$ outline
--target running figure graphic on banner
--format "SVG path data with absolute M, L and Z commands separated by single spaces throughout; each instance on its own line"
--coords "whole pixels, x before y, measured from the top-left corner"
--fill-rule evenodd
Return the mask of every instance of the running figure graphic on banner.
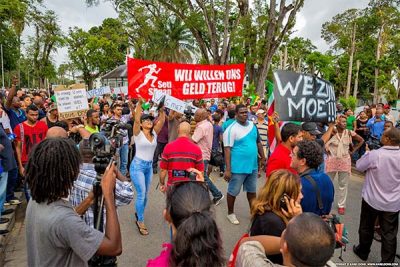
M 161 71 L 161 67 L 157 70 L 156 71 L 157 65 L 155 64 L 150 64 L 150 65 L 140 68 L 139 71 L 141 71 L 144 69 L 148 69 L 149 71 L 145 76 L 144 82 L 136 89 L 136 92 L 139 93 L 139 90 L 146 85 L 147 85 L 150 80 L 152 80 L 151 86 L 154 87 L 156 87 L 156 85 L 154 84 L 158 78 L 158 77 L 153 75 L 154 73 L 157 74 Z

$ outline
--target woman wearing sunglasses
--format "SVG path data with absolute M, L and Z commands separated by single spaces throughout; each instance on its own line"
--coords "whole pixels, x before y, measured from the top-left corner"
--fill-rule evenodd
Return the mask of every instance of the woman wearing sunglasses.
M 205 183 L 197 180 L 176 183 L 169 187 L 166 194 L 166 208 L 163 212 L 165 220 L 171 225 L 172 231 L 172 243 L 164 243 L 162 252 L 157 258 L 148 260 L 147 267 L 190 266 L 225 266 L 226 262 L 224 255 L 220 233 L 211 210 L 212 204 L 208 189 Z M 190 169 L 198 174 L 198 177 L 202 176 L 201 172 Z
M 143 101 L 140 99 L 136 108 L 135 115 L 135 122 L 133 128 L 134 140 L 136 147 L 136 154 L 130 165 L 130 176 L 137 193 L 136 196 L 135 206 L 136 212 L 135 211 L 136 224 L 141 235 L 148 235 L 148 231 L 146 226 L 144 223 L 144 213 L 147 203 L 148 191 L 150 187 L 153 174 L 152 164 L 153 157 L 157 144 L 157 134 L 160 132 L 165 120 L 165 114 L 162 108 L 159 111 L 159 117 L 157 123 L 154 125 L 154 117 L 147 114 L 142 114 L 142 107 Z

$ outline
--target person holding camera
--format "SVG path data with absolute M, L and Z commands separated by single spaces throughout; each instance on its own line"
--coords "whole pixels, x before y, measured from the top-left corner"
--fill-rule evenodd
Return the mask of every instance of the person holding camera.
M 376 219 L 379 218 L 379 222 L 382 235 L 382 245 L 381 254 L 382 262 L 391 263 L 395 261 L 398 226 L 399 221 L 400 199 L 400 130 L 395 128 L 391 128 L 383 133 L 381 141 L 384 146 L 376 150 L 368 151 L 357 161 L 356 166 L 359 171 L 366 172 L 364 185 L 362 192 L 362 199 L 359 232 L 359 245 L 353 248 L 356 255 L 364 261 L 368 259 L 374 235 L 374 227 Z
M 98 174 L 95 169 L 95 164 L 93 164 L 93 159 L 95 155 L 91 149 L 89 139 L 83 139 L 79 144 L 79 151 L 83 162 L 80 167 L 78 178 L 74 181 L 74 185 L 70 193 L 69 202 L 74 206 L 77 213 L 83 218 L 87 225 L 96 229 L 95 214 L 96 207 L 93 204 L 96 198 L 96 189 L 94 185 L 96 182 Z M 133 199 L 134 194 L 131 182 L 124 176 L 120 172 L 116 167 L 114 169 L 116 173 L 115 196 L 115 207 L 129 205 Z M 107 263 L 107 266 L 116 266 L 117 260 L 115 256 L 109 257 L 101 256 L 103 257 L 94 257 L 89 261 L 89 266 L 99 266 L 98 263 Z M 99 225 L 99 230 L 103 230 L 105 225 Z M 105 218 L 104 208 L 102 217 Z M 100 222 L 104 224 L 104 220 Z
M 226 265 L 220 232 L 215 221 L 211 208 L 213 203 L 210 198 L 208 189 L 204 181 L 195 180 L 197 181 L 178 182 L 169 187 L 166 194 L 166 207 L 163 212 L 164 219 L 171 225 L 172 231 L 172 238 L 171 243 L 164 243 L 162 252 L 157 258 L 148 260 L 147 267 L 174 266 L 210 266 L 221 267 Z M 202 172 L 194 169 L 189 169 L 189 171 L 197 173 L 197 177 L 202 176 Z
M 279 237 L 285 229 L 290 219 L 302 212 L 300 202 L 303 197 L 301 190 L 301 184 L 298 176 L 286 170 L 278 170 L 271 173 L 265 184 L 261 189 L 257 197 L 253 202 L 251 208 L 252 223 L 250 231 L 250 236 L 267 235 Z M 275 255 L 271 255 L 270 260 L 275 263 L 282 264 L 283 260 L 281 255 L 278 253 Z
M 167 188 L 174 183 L 189 180 L 187 169 L 193 168 L 204 172 L 204 166 L 202 152 L 199 146 L 192 141 L 190 137 L 191 127 L 188 122 L 184 121 L 178 125 L 178 138 L 174 141 L 166 145 L 162 154 L 160 165 L 160 173 L 159 190 L 162 192 L 166 192 Z
M 159 118 L 156 124 L 153 123 L 154 117 L 147 114 L 142 114 L 142 107 L 143 101 L 141 98 L 137 105 L 135 113 L 135 122 L 133 128 L 133 136 L 136 148 L 136 154 L 130 165 L 130 177 L 136 189 L 137 195 L 135 203 L 135 210 L 136 208 L 135 216 L 137 221 L 136 224 L 141 235 L 148 235 L 149 233 L 144 223 L 144 213 L 147 202 L 147 195 L 151 184 L 153 173 L 153 158 L 157 143 L 157 136 L 160 132 L 163 126 L 165 119 L 165 112 L 161 105 L 159 112 Z
M 28 266 L 88 266 L 88 260 L 95 255 L 117 256 L 122 253 L 121 233 L 115 206 L 114 190 L 115 186 L 115 168 L 114 164 L 109 165 L 103 176 L 101 184 L 106 212 L 106 224 L 104 233 L 92 228 L 82 220 L 68 200 L 69 194 L 74 182 L 78 176 L 81 159 L 75 144 L 71 140 L 64 138 L 49 138 L 38 144 L 33 150 L 27 164 L 25 176 L 31 193 L 31 200 L 28 204 L 26 212 L 26 233 L 28 261 Z

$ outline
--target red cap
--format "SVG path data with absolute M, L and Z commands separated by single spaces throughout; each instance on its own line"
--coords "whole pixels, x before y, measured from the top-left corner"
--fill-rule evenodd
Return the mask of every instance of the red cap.
M 385 109 L 390 109 L 390 105 L 386 104 L 382 107 Z

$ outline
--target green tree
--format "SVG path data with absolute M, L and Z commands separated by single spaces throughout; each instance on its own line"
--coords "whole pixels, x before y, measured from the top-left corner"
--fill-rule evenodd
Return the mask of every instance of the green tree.
M 97 78 L 116 67 L 116 66 L 124 63 L 128 40 L 128 35 L 121 29 L 123 29 L 120 23 L 114 19 L 106 19 L 101 26 L 92 28 L 87 32 L 76 27 L 69 30 L 68 38 L 66 38 L 68 49 L 69 57 L 76 69 L 82 72 L 83 79 L 90 90 L 93 86 L 93 81 Z

